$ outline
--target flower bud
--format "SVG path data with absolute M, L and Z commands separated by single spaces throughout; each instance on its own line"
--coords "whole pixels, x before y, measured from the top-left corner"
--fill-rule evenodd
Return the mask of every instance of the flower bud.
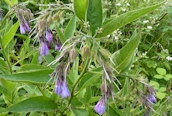
M 85 61 L 90 55 L 90 47 L 86 45 L 81 49 L 82 53 L 81 56 L 82 54 L 82 60 Z
M 77 53 L 74 47 L 73 49 L 71 49 L 69 53 L 70 61 L 73 62 L 74 62 L 77 56 Z
M 102 48 L 99 50 L 101 54 L 105 59 L 109 59 L 109 58 L 111 55 L 111 53 L 107 50 L 103 48 Z

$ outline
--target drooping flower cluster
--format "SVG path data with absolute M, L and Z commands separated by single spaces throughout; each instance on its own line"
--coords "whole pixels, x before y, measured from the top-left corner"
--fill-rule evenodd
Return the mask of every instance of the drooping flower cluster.
M 59 95 L 63 98 L 66 98 L 70 96 L 70 92 L 68 88 L 67 83 L 64 77 L 65 76 L 60 76 L 62 77 L 59 77 L 56 79 L 55 88 L 54 92 Z
M 52 32 L 49 28 L 49 25 L 47 25 L 51 22 L 46 22 L 48 21 L 41 19 L 43 20 L 39 20 L 36 25 L 35 33 L 37 33 L 36 35 L 36 39 L 37 37 L 40 43 L 40 48 L 39 53 L 40 51 L 40 57 L 44 56 L 49 54 L 49 49 L 51 49 L 52 42 L 55 46 L 55 50 L 60 50 L 61 46 L 61 42 L 56 38 L 55 39 Z M 58 49 L 57 47 L 58 45 Z
M 17 10 L 16 11 L 16 15 L 18 18 L 20 22 L 20 33 L 22 34 L 29 33 L 31 29 L 30 30 L 29 22 L 32 18 L 32 14 L 30 10 L 31 9 L 26 8 L 22 9 L 21 8 Z
M 70 96 L 70 91 L 69 91 L 65 75 L 66 75 L 67 71 L 66 73 L 65 70 L 67 67 L 66 68 L 63 62 L 57 65 L 55 70 L 54 71 L 51 76 L 56 79 L 55 85 L 54 92 L 55 93 L 59 95 L 63 98 L 66 98 Z
M 155 90 L 151 87 L 148 86 L 147 88 L 146 95 L 144 95 L 143 100 L 143 104 L 146 110 L 144 114 L 144 116 L 149 116 L 153 108 L 152 107 L 153 104 L 157 102 L 155 95 Z

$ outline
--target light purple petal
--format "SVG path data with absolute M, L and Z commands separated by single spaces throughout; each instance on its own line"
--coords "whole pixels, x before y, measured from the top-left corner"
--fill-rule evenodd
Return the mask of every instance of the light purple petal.
M 51 30 L 47 30 L 46 33 L 46 39 L 48 42 L 52 42 L 53 38 L 53 36 L 51 32 Z
M 96 105 L 94 109 L 99 115 L 103 115 L 105 111 L 105 101 L 102 99 L 100 99 L 98 103 Z
M 48 55 L 49 54 L 49 50 L 48 45 L 44 42 L 41 43 L 40 54 L 43 55 Z
M 25 34 L 26 32 L 23 24 L 21 22 L 20 25 L 20 32 L 21 34 Z
M 67 82 L 63 82 L 62 87 L 62 93 L 61 94 L 62 98 L 66 98 L 70 96 L 70 92 L 66 83 Z

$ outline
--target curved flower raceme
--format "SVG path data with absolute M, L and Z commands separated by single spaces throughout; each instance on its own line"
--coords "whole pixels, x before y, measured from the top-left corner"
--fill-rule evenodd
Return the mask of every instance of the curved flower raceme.
M 70 92 L 67 85 L 66 81 L 65 81 L 63 76 L 61 77 L 59 77 L 56 81 L 55 88 L 54 92 L 59 95 L 63 98 L 66 98 L 70 96 Z

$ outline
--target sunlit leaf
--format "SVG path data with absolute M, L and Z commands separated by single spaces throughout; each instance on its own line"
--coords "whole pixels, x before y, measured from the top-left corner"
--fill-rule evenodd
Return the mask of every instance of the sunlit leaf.
M 157 8 L 161 6 L 161 5 L 165 2 L 161 3 L 151 6 L 144 8 L 139 9 L 132 11 L 128 11 L 130 12 L 125 13 L 114 18 L 114 19 L 102 26 L 103 30 L 104 31 L 96 36 L 98 37 L 102 37 L 106 36 L 111 33 L 117 29 L 118 29 L 135 20 L 144 15 Z

